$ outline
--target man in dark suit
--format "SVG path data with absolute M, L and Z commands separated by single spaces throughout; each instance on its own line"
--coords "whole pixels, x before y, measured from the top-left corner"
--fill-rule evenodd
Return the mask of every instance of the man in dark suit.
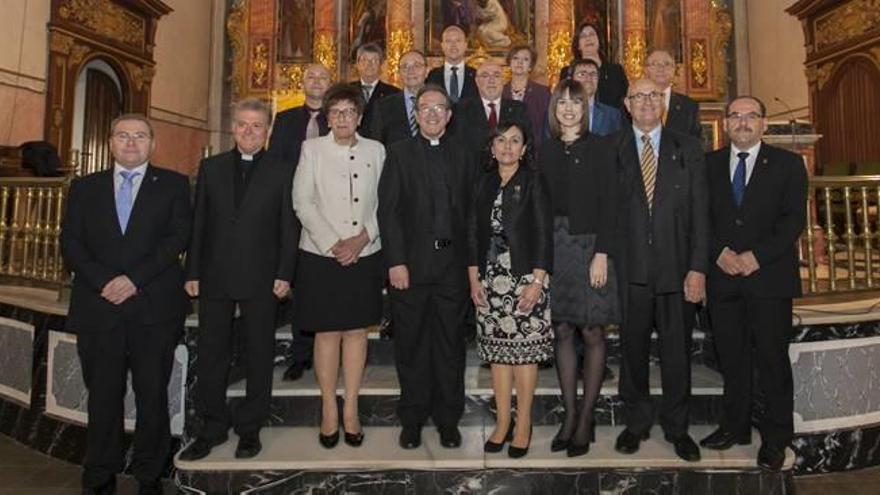
M 357 52 L 356 66 L 359 76 L 359 80 L 352 82 L 352 86 L 362 91 L 366 104 L 358 130 L 362 136 L 370 137 L 370 126 L 373 113 L 378 101 L 387 96 L 401 92 L 399 88 L 384 82 L 379 79 L 384 54 L 382 48 L 373 42 L 359 46 Z
M 415 109 L 415 96 L 424 84 L 427 72 L 427 62 L 424 54 L 416 50 L 411 50 L 400 57 L 398 69 L 404 87 L 403 91 L 384 98 L 376 102 L 376 107 L 371 118 L 369 136 L 383 143 L 386 147 L 398 141 L 410 138 L 416 135 L 418 131 Z
M 660 421 L 666 440 L 673 444 L 677 455 L 688 462 L 700 460 L 699 449 L 688 433 L 688 405 L 690 393 L 690 364 L 686 333 L 689 329 L 683 320 L 684 302 L 696 303 L 704 298 L 708 248 L 708 202 L 704 158 L 698 142 L 690 137 L 662 127 L 663 94 L 661 88 L 647 78 L 630 84 L 625 104 L 633 119 L 632 126 L 623 129 L 609 138 L 616 149 L 620 188 L 619 237 L 622 311 L 620 392 L 626 408 L 626 428 L 618 437 L 615 450 L 628 454 L 636 452 L 642 439 L 648 438 L 653 421 L 653 408 L 649 388 L 649 351 L 652 330 L 658 333 L 663 392 L 660 410 Z
M 303 88 L 305 95 L 305 104 L 281 112 L 276 116 L 269 143 L 268 151 L 274 160 L 279 159 L 285 164 L 291 166 L 294 171 L 299 160 L 302 142 L 306 139 L 326 135 L 329 131 L 326 115 L 321 111 L 323 98 L 330 85 L 331 76 L 328 70 L 322 64 L 310 64 L 303 72 Z M 314 334 L 297 327 L 293 321 L 293 340 L 289 353 L 289 365 L 283 376 L 283 380 L 297 380 L 302 377 L 305 370 L 311 368 L 314 343 Z M 283 320 L 289 321 L 293 319 L 291 303 L 287 302 L 283 306 Z M 295 249 L 291 255 L 295 256 Z
M 417 113 L 420 135 L 390 145 L 379 185 L 378 220 L 391 287 L 392 308 L 395 325 L 395 357 L 401 392 L 397 411 L 403 427 L 399 439 L 402 449 L 417 448 L 421 442 L 421 428 L 430 416 L 438 429 L 442 446 L 450 448 L 461 446 L 461 435 L 457 426 L 464 408 L 465 343 L 462 324 L 468 303 L 466 220 L 470 205 L 475 166 L 468 151 L 445 132 L 451 116 L 451 102 L 442 87 L 427 84 L 417 95 Z
M 764 103 L 753 97 L 746 96 L 734 99 L 727 105 L 724 126 L 732 144 L 707 155 L 708 179 L 710 195 L 710 235 L 709 307 L 713 322 L 713 333 L 724 379 L 724 406 L 719 428 L 700 442 L 705 447 L 719 450 L 751 442 L 752 393 L 753 373 L 757 369 L 766 407 L 760 425 L 762 442 L 756 463 L 764 469 L 779 470 L 784 462 L 785 450 L 793 436 L 793 396 L 792 373 L 788 349 L 791 332 L 792 298 L 802 295 L 796 243 L 804 228 L 806 211 L 807 176 L 801 156 L 761 142 L 761 137 L 768 127 Z
M 699 116 L 699 105 L 686 95 L 672 91 L 672 86 L 675 75 L 676 67 L 675 61 L 671 54 L 665 50 L 659 49 L 652 51 L 645 61 L 645 75 L 663 90 L 666 111 L 663 115 L 663 122 L 664 128 L 690 135 L 702 142 L 702 129 Z
M 503 87 L 504 83 L 502 67 L 496 62 L 489 60 L 479 66 L 476 72 L 476 81 L 478 89 L 478 97 L 460 101 L 456 107 L 452 125 L 454 133 L 459 140 L 467 146 L 471 153 L 475 162 L 479 162 L 487 147 L 487 139 L 499 122 L 504 121 L 522 123 L 531 142 L 531 127 L 526 107 L 524 103 L 512 99 L 502 98 Z
M 239 439 L 235 454 L 237 458 L 255 457 L 261 449 L 259 431 L 269 416 L 274 358 L 275 321 L 278 299 L 287 295 L 293 275 L 298 238 L 291 197 L 292 164 L 266 157 L 263 150 L 271 121 L 271 111 L 265 103 L 252 99 L 239 102 L 234 106 L 232 131 L 236 144 L 234 149 L 204 160 L 200 166 L 196 189 L 194 226 L 186 261 L 186 290 L 190 297 L 199 297 L 199 325 L 197 376 L 197 403 L 204 426 L 196 440 L 179 455 L 182 460 L 196 460 L 207 456 L 213 447 L 226 441 L 228 428 L 232 423 Z M 247 354 L 246 365 L 247 395 L 232 419 L 226 403 L 227 380 L 231 354 L 231 334 L 237 306 L 240 312 L 243 352 Z
M 465 58 L 467 47 L 467 41 L 466 34 L 462 28 L 456 25 L 451 25 L 446 27 L 442 33 L 441 48 L 444 55 L 444 65 L 431 70 L 428 75 L 427 82 L 444 88 L 454 105 L 462 99 L 479 97 L 475 80 L 476 72 L 473 68 L 465 64 Z
M 77 347 L 88 396 L 88 424 L 82 485 L 84 493 L 115 494 L 115 475 L 123 469 L 123 418 L 127 376 L 130 371 L 137 410 L 132 473 L 139 480 L 141 494 L 161 494 L 159 478 L 165 470 L 171 444 L 167 392 L 175 348 L 178 343 L 189 304 L 183 289 L 183 276 L 179 260 L 190 236 L 191 214 L 187 177 L 155 166 L 148 161 L 155 147 L 152 125 L 142 114 L 127 114 L 116 118 L 111 125 L 110 149 L 115 161 L 113 168 L 76 179 L 71 185 L 61 235 L 62 254 L 74 277 L 66 327 L 77 334 Z
M 571 68 L 572 79 L 581 83 L 589 97 L 589 131 L 594 134 L 605 136 L 615 133 L 621 128 L 622 117 L 619 109 L 599 102 L 595 97 L 599 78 L 599 66 L 593 59 L 581 59 L 573 62 Z

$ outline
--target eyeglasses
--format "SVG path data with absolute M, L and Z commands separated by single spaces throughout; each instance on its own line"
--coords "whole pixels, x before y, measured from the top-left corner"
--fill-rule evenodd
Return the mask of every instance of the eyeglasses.
M 627 95 L 627 99 L 635 103 L 640 103 L 647 100 L 657 101 L 664 97 L 664 93 L 656 91 L 653 91 L 649 93 L 639 92 L 641 93 L 634 93 L 628 96 Z
M 436 114 L 440 114 L 447 111 L 448 107 L 444 104 L 434 104 L 436 105 L 420 107 L 416 110 L 423 115 L 427 115 L 432 113 Z
M 504 75 L 500 73 L 481 73 L 483 74 L 479 74 L 475 77 L 482 79 L 501 79 Z
M 750 112 L 745 114 L 737 113 L 731 113 L 727 114 L 726 118 L 731 121 L 746 121 L 751 122 L 755 121 L 764 117 L 764 116 L 758 113 L 754 112 Z
M 333 119 L 346 118 L 353 118 L 358 115 L 358 110 L 354 107 L 348 107 L 350 108 L 341 109 L 331 108 L 327 113 L 329 118 Z
M 413 70 L 419 70 L 425 67 L 425 64 L 421 63 L 414 63 L 412 64 L 400 64 L 399 67 L 400 71 L 405 72 L 407 72 Z
M 132 134 L 125 132 L 117 132 L 112 135 L 112 138 L 118 142 L 122 143 L 126 143 L 130 140 L 134 140 L 135 142 L 142 143 L 147 141 L 151 139 L 151 136 L 147 133 L 139 132 Z
M 599 75 L 600 74 L 596 71 L 590 71 L 585 70 L 581 71 L 576 71 L 574 74 L 575 78 L 576 77 L 591 79 L 598 79 Z

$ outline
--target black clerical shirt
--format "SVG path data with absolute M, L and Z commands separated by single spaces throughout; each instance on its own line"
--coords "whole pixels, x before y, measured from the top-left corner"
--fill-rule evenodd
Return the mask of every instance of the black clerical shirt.
M 248 159 L 248 156 L 242 156 L 241 152 L 236 147 L 235 151 L 236 159 L 234 185 L 234 204 L 237 209 L 240 205 L 252 177 L 254 169 L 258 166 L 264 154 L 262 149 Z
M 422 136 L 421 141 L 424 148 L 432 194 L 432 198 L 434 206 L 434 216 L 433 231 L 436 240 L 449 240 L 453 238 L 451 195 L 448 176 L 448 166 L 444 152 L 444 147 L 448 145 L 441 139 L 438 144 L 434 145 Z

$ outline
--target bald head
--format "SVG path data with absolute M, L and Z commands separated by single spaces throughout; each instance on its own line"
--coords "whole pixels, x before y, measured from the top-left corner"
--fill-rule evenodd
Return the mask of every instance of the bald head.
M 476 82 L 481 97 L 487 100 L 496 100 L 500 98 L 503 88 L 503 70 L 500 64 L 492 60 L 486 60 L 476 69 Z
M 304 69 L 303 76 L 303 89 L 306 97 L 309 102 L 313 102 L 317 101 L 319 106 L 323 97 L 330 85 L 331 75 L 328 69 L 323 65 L 315 63 L 316 64 L 310 64 Z
M 660 124 L 664 106 L 663 91 L 654 81 L 646 78 L 642 78 L 631 83 L 628 89 L 625 105 L 627 109 L 632 116 L 633 124 L 638 128 L 646 132 L 652 130 Z

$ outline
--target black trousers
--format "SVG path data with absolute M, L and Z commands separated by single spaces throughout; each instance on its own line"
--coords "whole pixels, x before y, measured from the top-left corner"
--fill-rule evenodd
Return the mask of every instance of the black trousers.
M 430 416 L 438 428 L 456 427 L 464 411 L 465 334 L 463 324 L 469 299 L 465 268 L 440 264 L 435 283 L 411 284 L 408 290 L 391 289 L 392 307 L 394 322 L 394 338 L 395 358 L 401 392 L 397 410 L 402 426 L 422 426 Z
M 753 378 L 755 369 L 758 373 L 758 382 L 763 391 L 766 407 L 760 422 L 760 429 L 763 441 L 780 446 L 789 445 L 793 436 L 793 380 L 788 348 L 792 332 L 792 300 L 788 298 L 757 298 L 747 294 L 737 293 L 710 299 L 710 310 L 712 317 L 715 342 L 724 380 L 724 411 L 719 425 L 726 430 L 738 434 L 747 434 L 751 427 Z
M 655 294 L 652 287 L 648 285 L 629 284 L 627 288 L 625 310 L 620 336 L 621 348 L 621 368 L 619 391 L 625 405 L 627 428 L 635 434 L 641 434 L 650 430 L 654 420 L 654 409 L 650 394 L 649 381 L 649 359 L 651 335 L 655 328 L 658 334 L 662 387 L 662 396 L 660 410 L 660 423 L 666 435 L 675 438 L 688 432 L 688 405 L 691 383 L 690 360 L 687 334 L 692 331 L 691 324 L 686 325 L 684 320 L 685 300 L 682 292 Z
M 271 293 L 260 298 L 241 300 L 200 298 L 199 305 L 200 330 L 198 339 L 197 378 L 197 402 L 204 424 L 200 437 L 214 439 L 226 434 L 230 424 L 234 424 L 235 431 L 238 435 L 257 434 L 269 416 L 272 387 L 272 374 L 274 363 L 275 337 L 275 319 L 278 301 Z M 232 326 L 236 304 L 240 307 L 241 352 L 246 354 L 246 398 L 231 416 L 226 397 L 232 345 Z
M 78 334 L 77 348 L 85 384 L 88 390 L 88 415 L 87 442 L 82 481 L 83 488 L 93 488 L 108 482 L 124 468 L 123 440 L 124 436 L 124 399 L 127 389 L 127 378 L 130 370 L 136 406 L 136 419 L 131 466 L 132 474 L 140 481 L 150 481 L 159 478 L 164 471 L 170 454 L 171 440 L 167 390 L 173 363 L 174 352 L 184 324 L 182 320 L 147 326 L 133 321 L 126 321 L 107 332 Z

